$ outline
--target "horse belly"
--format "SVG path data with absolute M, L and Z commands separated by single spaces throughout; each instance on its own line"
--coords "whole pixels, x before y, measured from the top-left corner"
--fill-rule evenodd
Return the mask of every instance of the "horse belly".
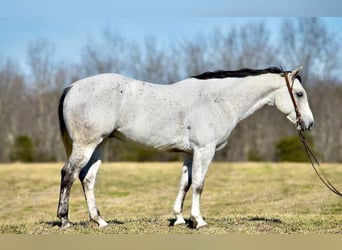
M 189 137 L 187 132 L 178 127 L 163 126 L 159 126 L 156 124 L 151 124 L 151 121 L 147 122 L 141 122 L 135 121 L 135 122 L 128 124 L 118 128 L 114 133 L 114 137 L 121 139 L 121 140 L 131 142 L 151 148 L 159 150 L 168 151 L 179 151 L 188 152 L 190 149 Z
M 185 151 L 189 151 L 189 135 L 186 123 L 186 108 L 185 100 L 174 93 L 172 86 L 166 86 L 146 84 L 135 82 L 128 86 L 122 99 L 118 123 L 116 130 L 116 134 L 124 140 L 131 141 L 152 148 L 160 150 Z

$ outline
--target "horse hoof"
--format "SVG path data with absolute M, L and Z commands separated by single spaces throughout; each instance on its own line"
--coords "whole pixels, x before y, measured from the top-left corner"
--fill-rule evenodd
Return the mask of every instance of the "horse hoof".
M 105 221 L 101 221 L 100 223 L 99 221 L 99 228 L 104 228 L 108 227 L 109 224 Z
M 176 218 L 178 219 L 174 222 L 174 226 L 181 225 L 185 225 L 186 223 L 184 219 L 182 218 Z
M 193 228 L 199 229 L 207 226 L 208 224 L 201 218 L 196 220 L 195 218 L 192 219 L 193 223 Z
M 66 221 L 62 221 L 61 229 L 65 229 L 71 227 L 73 225 L 70 221 L 64 220 Z
M 203 221 L 203 223 L 199 223 L 196 225 L 196 229 L 200 229 L 208 226 L 208 224 L 207 223 Z

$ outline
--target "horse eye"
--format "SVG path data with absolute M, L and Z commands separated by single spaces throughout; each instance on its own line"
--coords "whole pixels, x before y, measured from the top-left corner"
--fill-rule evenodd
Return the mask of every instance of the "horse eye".
M 304 93 L 303 95 L 303 92 L 296 92 L 297 97 L 303 97 Z

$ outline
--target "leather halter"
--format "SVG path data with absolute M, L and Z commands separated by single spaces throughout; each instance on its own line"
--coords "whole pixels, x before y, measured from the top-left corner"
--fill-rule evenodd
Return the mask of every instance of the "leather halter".
M 302 132 L 303 131 L 305 130 L 304 123 L 301 117 L 301 113 L 300 112 L 296 101 L 293 94 L 293 88 L 294 80 L 292 80 L 292 84 L 291 85 L 288 76 L 289 72 L 285 72 L 284 75 L 287 87 L 295 110 L 296 116 L 296 123 L 297 129 L 300 124 L 301 130 L 297 130 L 298 135 L 305 149 L 307 156 L 310 161 L 312 167 L 317 175 L 326 187 L 331 191 L 337 195 L 342 196 L 342 194 L 328 179 L 321 168 L 320 169 L 321 174 L 318 171 L 315 165 L 320 166 L 319 162 L 306 142 L 305 138 Z
M 300 125 L 302 130 L 306 129 L 305 128 L 304 123 L 301 117 L 301 113 L 300 112 L 296 101 L 293 94 L 293 88 L 294 80 L 293 80 L 291 85 L 288 78 L 288 76 L 289 72 L 285 72 L 284 75 L 286 83 L 289 93 L 290 96 L 295 110 L 296 116 L 296 126 L 298 127 Z

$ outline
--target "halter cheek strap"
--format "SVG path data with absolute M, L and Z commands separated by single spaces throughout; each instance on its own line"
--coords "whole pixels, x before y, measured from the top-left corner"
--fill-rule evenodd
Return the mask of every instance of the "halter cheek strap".
M 288 76 L 289 72 L 285 72 L 284 75 L 288 91 L 292 101 L 296 115 L 296 126 L 300 125 L 302 130 L 305 128 L 304 123 L 301 117 L 301 114 L 299 110 L 298 105 L 294 97 L 293 92 L 293 88 L 294 80 L 293 80 L 291 85 Z

